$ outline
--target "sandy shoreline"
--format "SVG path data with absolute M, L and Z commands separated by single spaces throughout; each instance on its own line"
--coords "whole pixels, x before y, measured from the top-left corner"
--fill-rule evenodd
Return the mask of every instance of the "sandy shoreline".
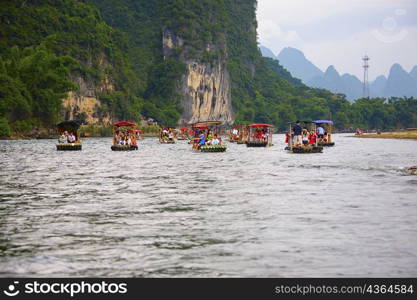
M 360 136 L 356 135 L 351 137 L 362 138 L 371 138 L 390 139 L 408 139 L 417 140 L 417 130 L 410 131 L 390 132 L 383 132 L 380 134 L 373 133 L 371 134 L 364 134 Z

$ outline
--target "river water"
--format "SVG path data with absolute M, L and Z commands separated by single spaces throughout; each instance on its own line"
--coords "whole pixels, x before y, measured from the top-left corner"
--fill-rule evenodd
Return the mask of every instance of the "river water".
M 335 134 L 336 147 L 325 149 L 323 154 L 291 154 L 284 151 L 283 135 L 275 135 L 274 147 L 263 149 L 230 144 L 227 153 L 195 153 L 184 140 L 172 145 L 162 145 L 152 138 L 146 139 L 135 152 L 111 152 L 109 138 L 85 139 L 82 152 L 57 152 L 53 140 L 0 141 L 0 276 L 22 276 L 203 277 L 371 277 L 377 276 L 398 277 L 417 277 L 417 177 L 406 175 L 404 168 L 417 164 L 417 142 L 404 140 L 360 139 Z

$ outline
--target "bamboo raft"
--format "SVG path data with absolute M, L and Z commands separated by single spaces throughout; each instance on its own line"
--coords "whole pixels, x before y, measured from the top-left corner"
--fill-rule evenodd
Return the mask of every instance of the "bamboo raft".
M 78 151 L 82 150 L 82 144 L 80 143 L 72 143 L 70 144 L 57 144 L 56 147 L 57 147 L 57 151 Z
M 293 147 L 292 150 L 291 149 L 287 149 L 294 153 L 300 154 L 307 153 L 322 153 L 323 151 L 323 147 L 319 146 L 304 146 L 300 147 Z
M 112 147 L 111 145 L 111 150 L 114 151 L 131 151 L 138 150 L 138 146 L 130 145 L 132 146 L 126 145 L 113 145 Z
M 203 152 L 226 152 L 227 148 L 225 145 L 207 145 L 205 146 L 201 146 L 200 151 Z
M 247 147 L 265 147 L 269 146 L 269 143 L 267 142 L 256 142 L 252 141 L 250 142 L 246 142 Z

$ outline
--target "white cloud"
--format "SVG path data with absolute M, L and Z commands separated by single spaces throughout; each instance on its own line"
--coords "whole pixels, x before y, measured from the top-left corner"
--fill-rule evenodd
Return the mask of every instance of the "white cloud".
M 300 37 L 296 30 L 286 30 L 271 20 L 259 20 L 258 31 L 260 39 L 260 43 L 265 46 L 276 52 L 281 48 L 285 46 L 299 46 L 302 42 Z

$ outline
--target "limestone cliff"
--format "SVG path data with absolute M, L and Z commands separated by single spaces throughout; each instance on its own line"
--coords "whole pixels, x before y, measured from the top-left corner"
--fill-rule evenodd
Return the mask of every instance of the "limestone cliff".
M 233 114 L 231 100 L 231 89 L 229 72 L 226 67 L 226 56 L 219 54 L 214 56 L 210 62 L 203 62 L 197 57 L 188 55 L 186 50 L 182 49 L 179 59 L 186 65 L 186 72 L 182 78 L 180 85 L 181 104 L 183 108 L 182 118 L 179 123 L 185 124 L 189 124 L 201 121 L 214 120 L 221 121 L 226 124 L 231 124 L 233 121 Z M 170 57 L 173 53 L 179 49 L 184 48 L 184 41 L 173 33 L 164 29 L 163 36 L 163 49 L 164 57 Z M 221 47 L 225 48 L 225 45 L 219 45 L 207 44 L 204 50 L 207 54 L 216 53 L 226 53 L 225 49 L 218 51 Z
M 110 114 L 104 112 L 100 109 L 102 105 L 99 99 L 99 94 L 110 92 L 114 90 L 114 86 L 111 81 L 111 80 L 107 74 L 105 74 L 104 79 L 100 82 L 94 82 L 91 80 L 86 80 L 80 75 L 72 75 L 72 81 L 78 86 L 78 90 L 69 92 L 67 97 L 63 102 L 63 116 L 65 120 L 76 120 L 74 119 L 82 120 L 85 125 L 108 125 L 112 123 L 112 118 Z M 109 66 L 109 64 L 104 57 L 100 57 L 100 65 L 103 69 Z

